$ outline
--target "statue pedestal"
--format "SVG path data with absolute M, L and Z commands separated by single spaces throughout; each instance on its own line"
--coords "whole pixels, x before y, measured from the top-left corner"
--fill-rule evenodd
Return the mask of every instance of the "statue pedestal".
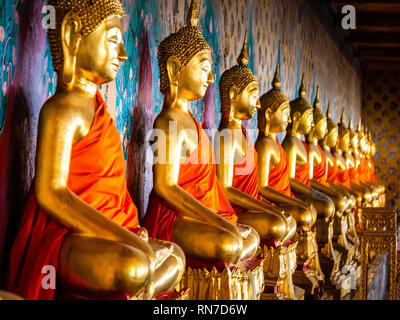
M 175 289 L 179 291 L 184 288 L 188 288 L 189 300 L 259 300 L 260 296 L 264 289 L 264 275 L 263 270 L 264 258 L 262 254 L 235 265 L 231 265 L 220 268 L 213 267 L 208 269 L 204 267 L 202 269 L 188 266 L 181 280 Z
M 297 268 L 293 275 L 293 283 L 305 290 L 305 296 L 313 296 L 320 300 L 322 294 L 320 284 L 324 278 L 320 265 L 318 253 L 318 247 L 316 241 L 316 231 L 296 232 L 296 238 L 298 242 L 296 253 L 297 259 Z
M 293 284 L 292 275 L 296 271 L 297 263 L 296 250 L 298 242 L 289 240 L 285 243 L 277 247 L 263 245 L 263 252 L 265 257 L 264 268 L 265 289 L 261 297 L 262 300 L 304 300 L 304 290 L 298 287 Z

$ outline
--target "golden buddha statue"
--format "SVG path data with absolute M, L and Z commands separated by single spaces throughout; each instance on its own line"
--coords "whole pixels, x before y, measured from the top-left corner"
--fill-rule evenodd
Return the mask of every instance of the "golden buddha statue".
M 242 121 L 251 119 L 259 107 L 259 83 L 258 79 L 247 66 L 249 59 L 247 53 L 247 33 L 246 31 L 244 43 L 237 65 L 227 70 L 222 74 L 219 86 L 221 101 L 221 110 L 222 116 L 215 142 L 217 176 L 229 201 L 238 215 L 238 222 L 244 224 L 252 226 L 260 236 L 262 246 L 266 252 L 265 257 L 272 256 L 271 252 L 286 251 L 280 247 L 289 245 L 288 240 L 292 239 L 296 231 L 296 220 L 279 209 L 274 205 L 267 201 L 259 194 L 258 173 L 258 155 L 251 140 L 242 124 Z M 272 261 L 267 260 L 264 264 L 264 275 L 266 287 L 272 287 L 268 292 L 274 292 L 273 288 L 280 285 L 288 275 L 287 264 L 295 265 L 295 261 L 282 263 L 278 273 L 274 273 L 270 266 L 277 265 Z M 279 254 L 274 255 L 278 265 L 281 259 Z M 285 295 L 294 298 L 293 294 L 289 292 Z M 283 259 L 287 259 L 287 255 L 283 254 Z M 288 285 L 293 288 L 293 283 Z
M 160 89 L 164 96 L 163 109 L 154 122 L 154 128 L 163 133 L 164 139 L 157 150 L 160 161 L 156 161 L 153 167 L 154 187 L 150 195 L 149 204 L 143 223 L 149 231 L 150 236 L 165 240 L 172 240 L 182 247 L 187 259 L 187 263 L 190 268 L 196 268 L 201 274 L 204 267 L 208 270 L 215 268 L 221 272 L 231 265 L 253 257 L 258 252 L 260 237 L 253 227 L 237 224 L 237 216 L 229 202 L 217 178 L 212 147 L 205 132 L 190 111 L 190 102 L 203 98 L 208 86 L 214 83 L 212 68 L 212 49 L 203 37 L 198 27 L 199 17 L 196 1 L 192 1 L 187 18 L 187 25 L 163 40 L 159 46 L 158 58 L 160 73 Z M 189 295 L 199 298 L 197 289 L 193 287 Z M 213 299 L 209 295 L 202 299 Z M 190 275 L 188 270 L 185 279 Z M 208 272 L 204 277 L 209 276 Z
M 259 133 L 255 146 L 258 156 L 258 187 L 259 193 L 265 198 L 279 205 L 288 214 L 292 215 L 295 219 L 297 223 L 297 230 L 295 238 L 298 242 L 297 249 L 297 261 L 299 270 L 295 272 L 293 282 L 306 289 L 306 293 L 309 294 L 318 287 L 318 279 L 307 267 L 315 258 L 316 251 L 315 244 L 315 235 L 311 230 L 316 220 L 316 212 L 313 206 L 295 197 L 291 190 L 289 179 L 289 170 L 287 157 L 286 153 L 277 139 L 277 134 L 284 131 L 290 122 L 290 107 L 288 98 L 281 92 L 280 87 L 281 85 L 279 77 L 279 64 L 277 64 L 271 90 L 260 97 L 261 108 L 258 112 L 258 123 Z M 307 268 L 301 269 L 302 266 Z
M 373 139 L 372 132 L 366 129 L 364 135 L 366 136 L 365 151 L 364 149 L 365 164 L 364 168 L 365 172 L 364 174 L 366 183 L 373 185 L 376 189 L 378 193 L 379 201 L 379 206 L 384 207 L 386 203 L 385 194 L 385 186 L 379 183 L 375 175 L 375 167 L 372 158 L 376 152 L 376 147 L 375 143 Z
M 373 195 L 369 189 L 361 184 L 359 171 L 360 159 L 358 149 L 359 144 L 358 133 L 353 128 L 353 121 L 351 117 L 350 118 L 348 126 L 350 140 L 349 141 L 349 145 L 347 151 L 344 152 L 344 156 L 346 161 L 349 173 L 351 188 L 362 193 L 365 201 L 365 206 L 371 206 L 373 201 Z
M 289 165 L 290 183 L 292 190 L 297 194 L 299 198 L 308 203 L 313 204 L 317 212 L 317 219 L 315 224 L 316 232 L 316 239 L 319 249 L 329 245 L 332 240 L 331 224 L 335 213 L 335 207 L 331 199 L 324 194 L 311 187 L 310 180 L 310 166 L 307 143 L 301 140 L 301 135 L 308 135 L 312 129 L 313 123 L 313 107 L 305 100 L 304 76 L 303 74 L 298 98 L 290 102 L 291 123 L 287 129 L 287 133 L 283 142 L 283 146 L 288 156 Z M 321 280 L 324 278 L 318 265 L 316 271 Z
M 353 257 L 355 257 L 359 242 L 355 228 L 354 209 L 355 211 L 355 198 L 346 188 L 342 186 L 338 180 L 339 173 L 335 157 L 331 154 L 329 145 L 333 147 L 337 144 L 338 136 L 338 131 L 337 126 L 330 117 L 330 109 L 328 105 L 328 112 L 329 118 L 321 113 L 319 108 L 318 89 L 317 90 L 316 100 L 314 104 L 314 126 L 308 137 L 309 140 L 314 140 L 314 146 L 318 139 L 323 147 L 317 146 L 320 152 L 319 156 L 325 160 L 318 162 L 324 164 L 325 169 L 323 179 L 321 169 L 314 171 L 314 179 L 317 172 L 318 181 L 324 185 L 321 187 L 311 179 L 311 185 L 316 188 L 320 188 L 320 191 L 327 191 L 333 190 L 343 198 L 342 200 L 331 193 L 328 194 L 334 202 L 336 207 L 336 214 L 333 221 L 333 239 L 332 243 L 333 247 L 325 247 L 323 251 L 327 257 L 331 258 L 335 263 L 333 267 L 327 262 L 327 265 L 333 268 L 328 268 L 333 282 L 340 287 L 340 283 L 344 278 L 345 274 L 341 274 L 341 270 L 349 270 L 354 267 L 354 271 L 356 267 Z M 312 147 L 310 143 L 309 148 L 309 156 L 311 159 Z M 327 123 L 321 126 L 318 121 Z M 325 133 L 321 131 L 326 127 Z M 315 147 L 314 151 L 318 153 Z M 343 200 L 343 204 L 339 203 Z M 327 190 L 324 187 L 330 188 Z
M 175 244 L 148 238 L 146 230 L 139 226 L 137 210 L 127 190 L 125 178 L 125 164 L 119 135 L 99 91 L 97 86 L 114 80 L 121 63 L 128 58 L 123 46 L 123 9 L 118 0 L 90 0 L 71 1 L 49 0 L 48 4 L 56 7 L 56 29 L 50 29 L 48 33 L 54 68 L 57 72 L 57 91 L 42 107 L 39 119 L 36 162 L 36 175 L 11 253 L 8 284 L 10 290 L 27 299 L 78 298 L 89 299 L 120 299 L 135 298 L 149 299 L 175 287 L 184 272 L 185 258 L 181 249 Z M 43 289 L 44 266 L 54 267 L 57 277 L 57 288 Z
M 381 190 L 379 186 L 371 183 L 370 178 L 371 178 L 368 170 L 368 161 L 366 158 L 368 151 L 368 137 L 364 132 L 364 128 L 362 124 L 361 117 L 358 123 L 356 132 L 358 136 L 358 147 L 353 151 L 353 155 L 355 159 L 358 164 L 359 177 L 360 185 L 364 186 L 368 190 L 371 192 L 372 200 L 372 206 L 379 207 L 379 199 Z

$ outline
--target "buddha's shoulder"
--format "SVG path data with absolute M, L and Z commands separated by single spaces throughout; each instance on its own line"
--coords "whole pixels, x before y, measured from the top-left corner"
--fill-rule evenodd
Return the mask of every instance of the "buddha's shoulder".
M 283 141 L 282 144 L 283 147 L 297 146 L 297 145 L 301 144 L 301 142 L 297 137 L 289 135 L 286 135 L 286 136 Z
M 92 106 L 94 112 L 95 102 L 89 99 L 82 98 L 82 96 L 74 93 L 59 92 L 61 93 L 57 93 L 48 99 L 43 105 L 40 112 L 40 117 L 41 121 L 45 121 L 47 119 L 61 119 L 66 118 L 71 119 L 75 114 L 78 118 L 83 116 L 81 115 L 88 112 L 83 112 Z
M 170 109 L 166 108 L 168 109 L 163 109 L 157 116 L 154 122 L 153 128 L 163 129 L 168 128 L 171 126 L 175 126 L 178 128 L 183 126 L 181 123 L 188 119 L 187 118 L 183 112 L 174 109 Z
M 268 149 L 275 149 L 280 147 L 277 144 L 276 140 L 271 137 L 267 136 L 269 137 L 262 136 L 264 137 L 258 137 L 255 144 L 256 149 L 260 149 L 260 150 L 265 148 Z

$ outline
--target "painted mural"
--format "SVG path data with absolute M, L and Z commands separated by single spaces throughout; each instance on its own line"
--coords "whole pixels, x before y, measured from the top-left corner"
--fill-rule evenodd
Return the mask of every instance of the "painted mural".
M 400 212 L 400 193 L 399 189 L 400 185 L 400 104 L 400 71 L 396 70 L 367 70 L 363 76 L 362 113 L 363 118 L 366 124 L 374 133 L 374 140 L 376 144 L 377 151 L 373 160 L 375 165 L 375 174 L 379 181 L 385 185 L 386 189 L 386 197 L 388 207 L 396 208 L 396 212 Z
M 316 85 L 320 86 L 322 107 L 325 112 L 328 99 L 333 107 L 333 117 L 337 119 L 343 106 L 357 122 L 360 112 L 360 79 L 321 25 L 306 0 L 198 0 L 203 33 L 213 49 L 213 66 L 216 82 L 209 89 L 204 99 L 193 103 L 192 111 L 203 127 L 209 129 L 210 138 L 220 119 L 220 104 L 218 96 L 218 82 L 223 71 L 235 64 L 243 42 L 244 32 L 248 30 L 250 68 L 260 79 L 261 93 L 269 90 L 276 62 L 281 64 L 282 89 L 291 100 L 297 97 L 297 90 L 300 84 L 301 74 L 305 73 L 307 97 L 310 101 L 314 99 Z M 6 226 L 11 239 L 16 229 L 26 196 L 34 176 L 34 157 L 38 114 L 44 101 L 54 93 L 56 81 L 45 32 L 41 27 L 43 0 L 0 0 L 0 55 L 2 62 L 0 100 L 0 161 L 1 168 L 0 179 L 0 220 L 0 253 L 4 243 Z M 157 48 L 162 39 L 183 25 L 190 0 L 121 0 L 126 12 L 124 42 L 129 59 L 125 62 L 114 82 L 103 86 L 101 90 L 120 135 L 128 168 L 128 182 L 130 190 L 142 216 L 145 211 L 147 196 L 152 186 L 151 165 L 141 165 L 143 150 L 147 147 L 143 136 L 151 126 L 162 105 L 162 97 L 159 91 L 159 75 L 157 59 Z M 245 124 L 254 142 L 256 136 L 256 117 Z

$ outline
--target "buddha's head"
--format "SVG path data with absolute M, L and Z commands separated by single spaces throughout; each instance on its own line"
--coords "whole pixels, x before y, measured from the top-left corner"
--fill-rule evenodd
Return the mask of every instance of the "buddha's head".
M 53 6 L 56 11 L 56 29 L 48 29 L 48 34 L 54 69 L 58 74 L 60 84 L 62 79 L 64 86 L 71 86 L 78 78 L 99 85 L 114 80 L 121 64 L 127 57 L 123 44 L 123 36 L 124 28 L 123 24 L 124 10 L 118 0 L 81 0 L 77 1 L 49 0 L 47 4 Z
M 269 133 L 274 134 L 284 132 L 291 121 L 290 116 L 290 108 L 289 99 L 284 95 L 280 89 L 281 85 L 279 74 L 279 63 L 277 63 L 275 74 L 272 83 L 272 89 L 260 97 L 260 103 L 261 107 L 258 111 L 258 127 L 260 132 L 264 132 L 267 137 Z
M 360 118 L 358 123 L 356 133 L 357 131 L 358 139 L 358 148 L 361 153 L 365 155 L 368 151 L 368 145 L 367 136 L 364 132 L 364 127 Z
M 291 116 L 291 125 L 288 126 L 288 131 L 289 129 L 292 135 L 298 133 L 303 135 L 307 135 L 311 131 L 313 124 L 313 108 L 307 101 L 304 97 L 305 97 L 304 74 L 303 74 L 299 91 L 299 97 L 296 99 L 290 102 L 290 106 L 291 110 L 290 114 Z
M 358 133 L 354 130 L 353 129 L 353 120 L 351 116 L 350 118 L 348 127 L 350 132 L 350 148 L 355 151 L 358 151 L 358 143 L 359 145 Z
M 313 127 L 310 133 L 310 138 L 320 140 L 324 138 L 327 133 L 327 119 L 326 117 L 321 110 L 321 105 L 319 99 L 319 87 L 317 86 L 316 96 L 315 99 L 313 109 Z
M 369 150 L 368 156 L 371 157 L 375 155 L 376 151 L 376 146 L 374 140 L 373 135 L 371 131 L 368 131 Z
M 193 101 L 202 98 L 205 94 L 209 85 L 214 82 L 212 71 L 212 49 L 203 36 L 199 28 L 199 15 L 196 0 L 192 0 L 188 13 L 185 27 L 180 28 L 177 32 L 173 33 L 164 39 L 160 44 L 158 48 L 158 61 L 160 73 L 160 90 L 166 98 L 164 103 L 171 103 L 179 98 L 188 101 Z
M 247 31 L 246 33 L 242 50 L 237 60 L 238 64 L 227 70 L 221 76 L 219 84 L 219 89 L 221 101 L 221 110 L 223 117 L 229 117 L 229 119 L 237 119 L 244 120 L 251 119 L 254 115 L 256 111 L 260 107 L 259 98 L 259 83 L 258 79 L 247 66 L 249 61 L 249 58 L 247 52 Z
M 334 148 L 337 145 L 338 141 L 338 128 L 337 124 L 333 121 L 331 117 L 330 105 L 328 102 L 328 107 L 326 115 L 327 115 L 327 133 L 324 140 L 325 142 L 324 144 L 330 148 Z
M 343 151 L 348 151 L 350 143 L 350 132 L 345 123 L 344 109 L 343 107 L 340 121 L 340 123 L 338 125 L 338 136 L 339 134 L 338 148 Z

